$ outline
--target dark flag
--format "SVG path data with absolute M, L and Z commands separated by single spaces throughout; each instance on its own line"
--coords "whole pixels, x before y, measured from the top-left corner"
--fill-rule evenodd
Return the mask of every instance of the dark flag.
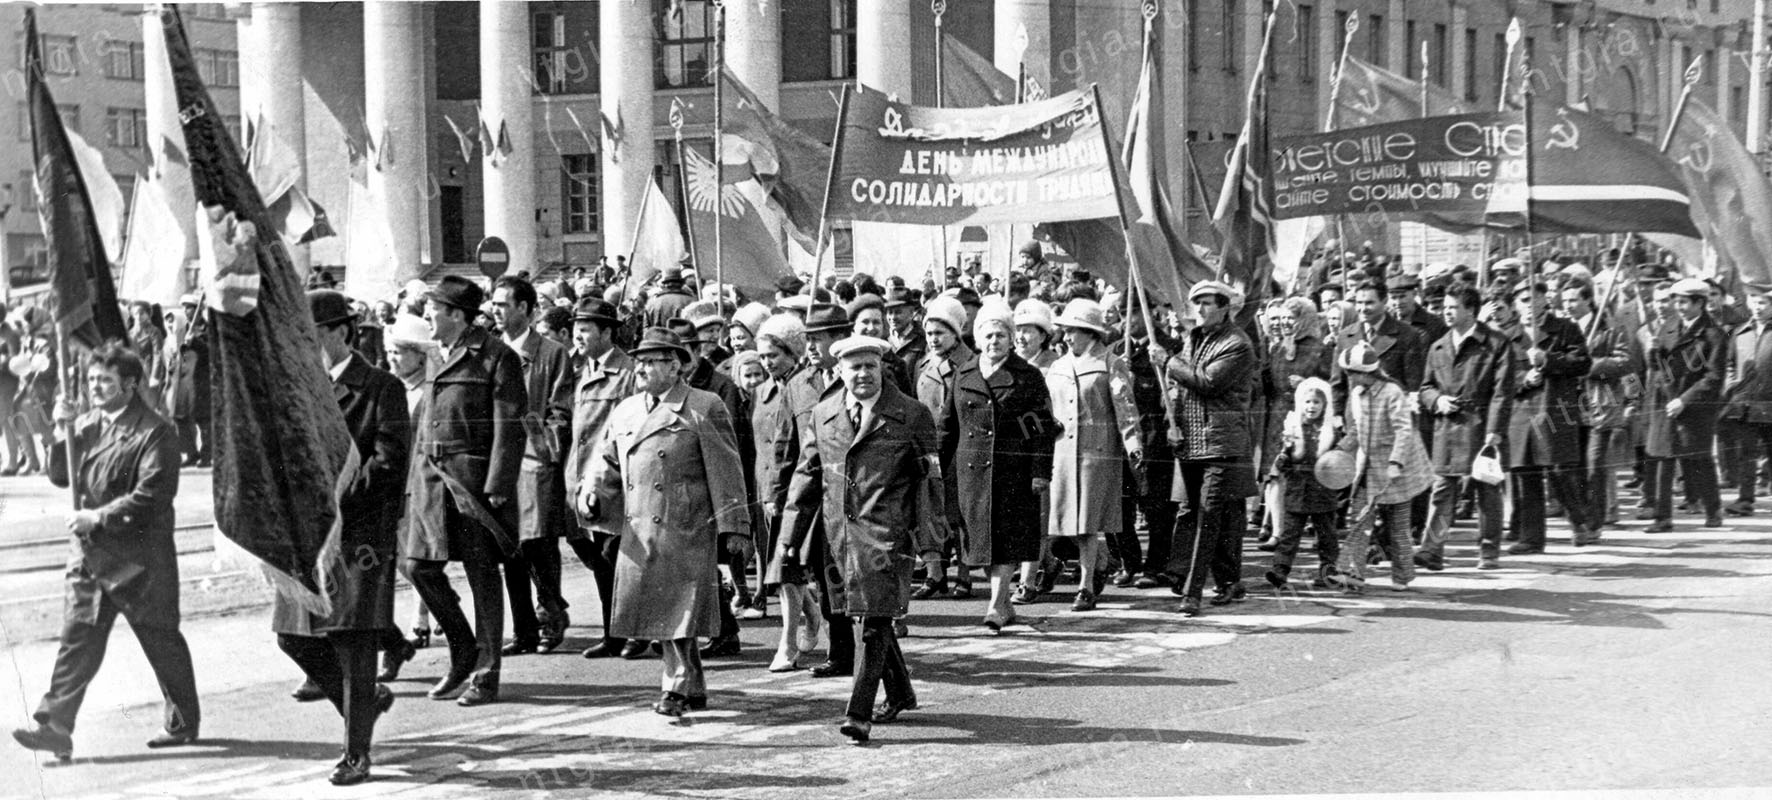
M 1741 283 L 1772 287 L 1772 193 L 1772 187 L 1745 146 L 1734 136 L 1728 123 L 1700 99 L 1691 97 L 1676 129 L 1670 154 L 1677 164 L 1692 202 L 1692 217 L 1719 257 L 1718 275 L 1735 274 Z
M 1007 105 L 1019 102 L 1015 78 L 1005 74 L 988 59 L 945 32 L 941 37 L 944 62 L 941 106 L 957 108 Z
M 1268 119 L 1266 82 L 1259 74 L 1256 79 L 1257 86 L 1245 125 L 1245 156 L 1241 159 L 1240 176 L 1228 200 L 1229 208 L 1219 221 L 1225 244 L 1220 263 L 1221 273 L 1231 285 L 1241 289 L 1246 295 L 1246 310 L 1254 308 L 1265 297 L 1273 270 L 1271 255 L 1274 247 L 1271 211 L 1273 207 L 1272 182 L 1269 174 Z
M 724 85 L 723 135 L 744 140 L 752 145 L 751 168 L 792 226 L 791 232 L 809 252 L 816 247 L 831 153 L 830 146 L 793 127 L 764 105 L 730 70 L 721 69 Z
M 1460 101 L 1453 93 L 1430 82 L 1414 80 L 1361 60 L 1350 53 L 1345 56 L 1345 68 L 1340 76 L 1333 121 L 1335 130 L 1364 127 L 1415 118 L 1461 114 L 1476 110 Z
M 1678 166 L 1652 143 L 1619 132 L 1609 120 L 1564 106 L 1544 108 L 1535 105 L 1531 113 L 1531 160 L 1529 164 L 1532 228 L 1536 232 L 1574 233 L 1653 232 L 1699 237 L 1700 233 L 1693 223 L 1690 200 Z
M 89 195 L 73 149 L 44 76 L 41 45 L 33 9 L 25 9 L 26 64 L 35 182 L 41 226 L 46 240 L 50 290 L 48 298 L 56 329 L 66 342 L 92 348 L 112 339 L 129 340 L 115 293 L 108 255 L 105 251 Z
M 212 382 L 215 523 L 224 535 L 267 566 L 266 573 L 282 594 L 313 614 L 330 612 L 327 588 L 346 561 L 339 551 L 340 520 L 334 487 L 357 457 L 321 358 L 302 284 L 222 117 L 202 82 L 175 5 L 160 11 L 201 226 L 199 232 Z

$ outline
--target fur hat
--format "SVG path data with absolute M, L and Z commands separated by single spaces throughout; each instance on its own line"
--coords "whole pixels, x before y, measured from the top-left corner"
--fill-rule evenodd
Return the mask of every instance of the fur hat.
M 925 320 L 941 322 L 949 327 L 956 337 L 966 330 L 966 309 L 958 299 L 944 295 L 932 299 L 924 308 Z

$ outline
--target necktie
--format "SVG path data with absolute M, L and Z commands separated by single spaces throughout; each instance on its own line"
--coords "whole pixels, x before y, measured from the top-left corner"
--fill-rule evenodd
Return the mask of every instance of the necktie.
M 654 395 L 648 395 L 646 407 L 648 412 L 655 410 L 659 403 L 659 397 Z
M 1374 326 L 1370 324 L 1366 324 L 1364 327 L 1364 340 L 1369 343 L 1373 340 L 1375 331 Z
M 851 404 L 850 411 L 850 419 L 855 430 L 859 431 L 861 427 L 863 407 L 860 403 Z

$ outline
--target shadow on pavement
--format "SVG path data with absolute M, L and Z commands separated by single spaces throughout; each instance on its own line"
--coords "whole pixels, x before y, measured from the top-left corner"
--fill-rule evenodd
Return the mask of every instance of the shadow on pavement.
M 1289 737 L 1260 736 L 1213 731 L 1148 727 L 1102 727 L 1082 725 L 1075 720 L 1042 717 L 910 712 L 890 727 L 889 742 L 893 746 L 920 743 L 935 743 L 957 745 L 988 745 L 1013 744 L 1030 746 L 1129 743 L 1156 743 L 1182 746 L 1205 743 L 1215 743 L 1257 747 L 1285 747 L 1307 744 L 1308 740 Z M 914 730 L 932 725 L 973 733 L 968 739 L 942 736 L 917 737 Z

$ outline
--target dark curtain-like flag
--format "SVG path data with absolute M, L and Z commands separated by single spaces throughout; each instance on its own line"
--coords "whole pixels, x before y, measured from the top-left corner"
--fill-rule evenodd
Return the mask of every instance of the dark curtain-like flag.
M 1018 102 L 1015 79 L 999 70 L 994 63 L 952 36 L 944 33 L 941 37 L 943 57 L 942 106 L 955 108 L 982 107 L 1012 104 Z
M 1142 287 L 1175 305 L 1184 302 L 1188 285 L 1213 278 L 1213 270 L 1197 257 L 1179 232 L 1181 227 L 1167 188 L 1168 169 L 1164 136 L 1165 119 L 1162 82 L 1160 25 L 1152 25 L 1146 40 L 1139 81 L 1130 108 L 1120 155 L 1128 186 L 1121 192 L 1129 204 L 1127 238 L 1136 256 Z
M 343 562 L 338 551 L 339 517 L 334 486 L 356 456 L 320 355 L 303 288 L 218 108 L 202 82 L 175 5 L 160 11 L 199 215 L 206 221 L 199 232 L 206 297 L 207 337 L 211 360 L 215 522 L 224 535 L 269 567 L 266 571 L 280 592 L 313 613 L 326 613 L 331 605 L 326 589 Z
M 1714 110 L 1696 98 L 1690 98 L 1676 129 L 1669 155 L 1677 165 L 1691 201 L 1691 215 L 1704 237 L 1718 253 L 1718 275 L 1734 274 L 1742 283 L 1765 287 L 1772 286 L 1772 187 L 1749 150 L 1732 134 L 1730 127 Z
M 68 342 L 91 348 L 113 339 L 127 341 L 128 335 L 117 300 L 109 263 L 86 186 L 52 94 L 44 78 L 42 55 L 34 10 L 27 8 L 24 13 L 27 86 L 35 184 L 41 225 L 46 244 L 49 273 L 49 303 L 57 331 Z
M 1224 242 L 1220 265 L 1220 272 L 1228 282 L 1246 293 L 1246 310 L 1253 309 L 1266 296 L 1273 269 L 1271 254 L 1274 248 L 1272 217 L 1273 199 L 1268 154 L 1268 103 L 1266 81 L 1257 75 L 1257 87 L 1245 126 L 1246 143 L 1238 180 L 1232 191 L 1228 212 L 1219 221 Z
M 1472 110 L 1449 90 L 1433 84 L 1411 79 L 1364 61 L 1349 53 L 1345 58 L 1345 68 L 1339 79 L 1333 122 L 1333 129 L 1357 128 L 1422 117 L 1462 114 Z M 1426 114 L 1423 108 L 1424 93 L 1426 98 Z

